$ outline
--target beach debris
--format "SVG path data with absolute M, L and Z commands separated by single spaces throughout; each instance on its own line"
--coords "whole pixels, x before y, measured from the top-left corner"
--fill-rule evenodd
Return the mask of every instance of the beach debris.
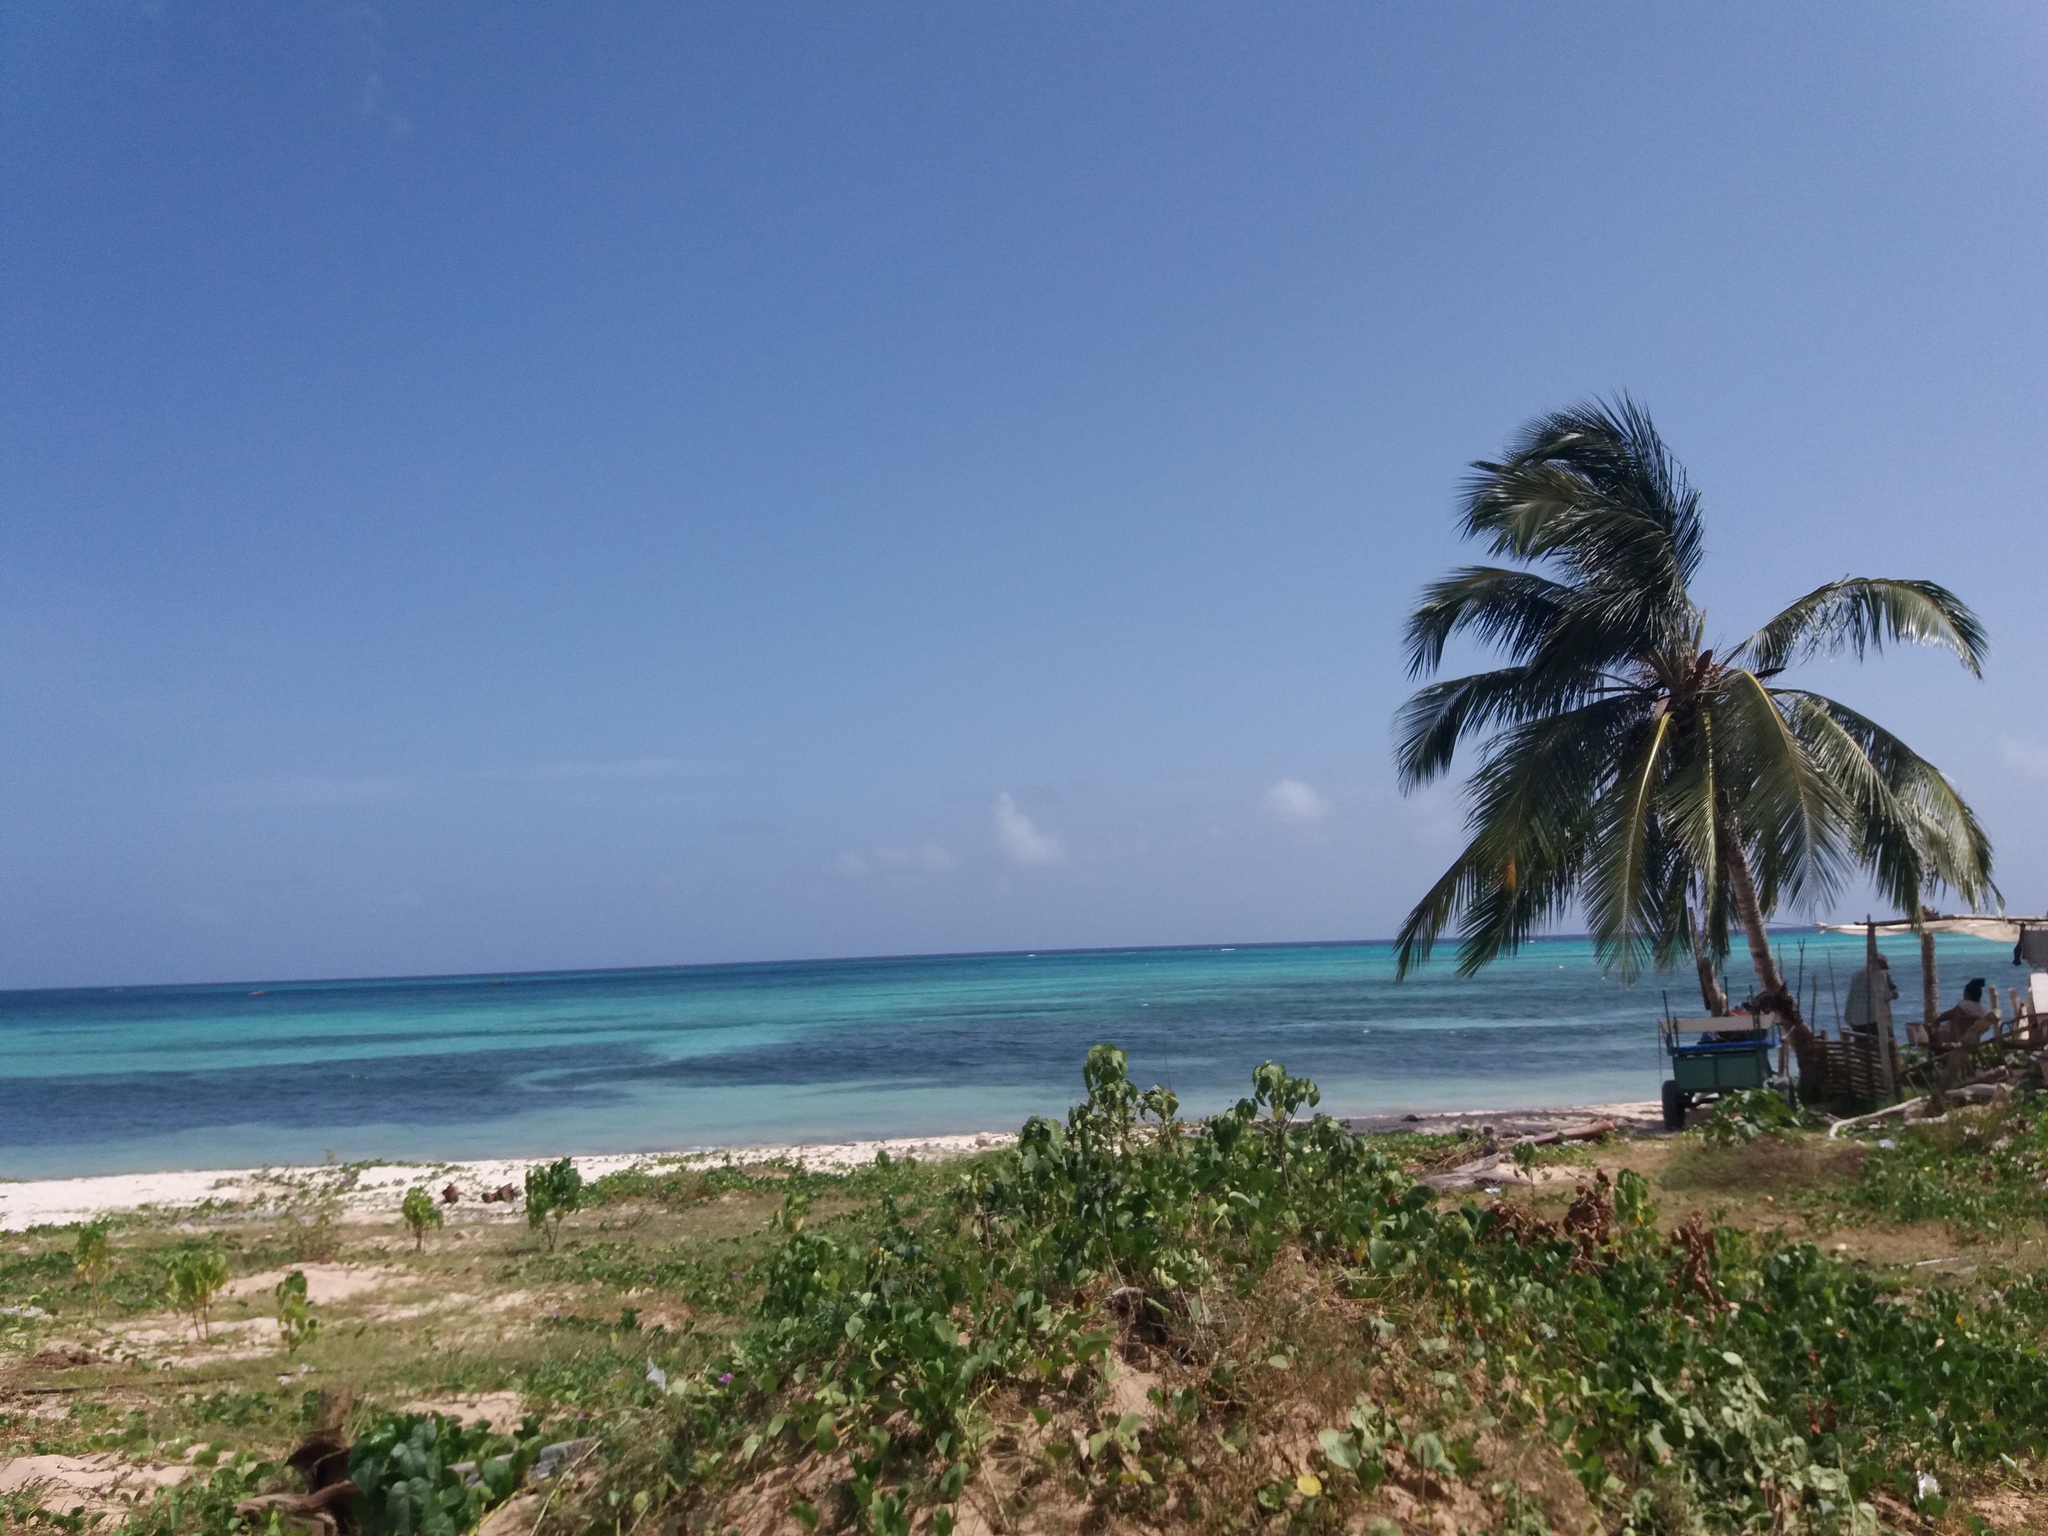
M 1617 1130 L 1616 1121 L 1604 1119 L 1576 1126 L 1560 1128 L 1546 1133 L 1523 1136 L 1515 1141 L 1515 1145 L 1534 1147 L 1559 1144 L 1570 1141 L 1596 1140 Z
M 1511 1157 L 1495 1152 L 1445 1170 L 1425 1175 L 1418 1181 L 1443 1193 L 1485 1188 L 1497 1193 L 1502 1185 L 1532 1185 L 1535 1180 L 1516 1169 Z
M 1425 1175 L 1420 1182 L 1442 1192 L 1482 1189 L 1489 1193 L 1499 1193 L 1506 1185 L 1533 1185 L 1541 1181 L 1530 1167 L 1536 1147 L 1575 1141 L 1591 1141 L 1616 1131 L 1616 1122 L 1604 1119 L 1519 1137 L 1505 1149 L 1489 1138 L 1480 1156 L 1447 1169 Z
M 285 1461 L 306 1481 L 309 1491 L 315 1492 L 346 1479 L 349 1446 L 344 1431 L 346 1420 L 354 1405 L 351 1389 L 321 1389 L 317 1401 L 313 1427 Z
M 667 1373 L 651 1359 L 647 1362 L 646 1371 L 646 1379 L 659 1391 L 666 1392 L 669 1384 Z
M 353 1529 L 351 1514 L 357 1490 L 345 1479 L 315 1492 L 304 1494 L 278 1493 L 257 1496 L 236 1504 L 236 1517 L 251 1527 L 269 1526 L 274 1516 L 285 1529 L 302 1532 L 306 1536 L 339 1536 L 344 1529 Z
M 33 1305 L 12 1305 L 0 1308 L 0 1316 L 14 1317 L 26 1320 L 46 1320 L 54 1315 L 40 1307 Z
M 67 1342 L 55 1342 L 45 1347 L 29 1359 L 28 1364 L 32 1367 L 43 1369 L 65 1369 L 115 1363 L 107 1358 L 79 1344 Z
M 2009 1084 L 2001 1082 L 1978 1081 L 1966 1084 L 1948 1094 L 1951 1099 L 1970 1105 L 2002 1104 L 2011 1101 L 2013 1090 Z
M 1868 1114 L 1839 1120 L 1829 1126 L 1828 1139 L 1838 1139 L 1842 1131 L 1892 1115 L 1911 1117 L 1918 1111 L 1923 1111 L 1928 1102 L 1926 1096 L 1921 1096 L 1888 1106 Z
M 339 1536 L 340 1531 L 353 1528 L 353 1504 L 357 1490 L 348 1477 L 349 1446 L 344 1427 L 354 1399 L 349 1390 L 322 1389 L 317 1400 L 314 1426 L 285 1461 L 308 1485 L 305 1494 L 275 1493 L 244 1500 L 236 1506 L 236 1517 L 247 1525 L 262 1527 L 276 1523 L 311 1536 Z
M 544 1481 L 572 1468 L 595 1450 L 598 1441 L 593 1437 L 584 1437 L 545 1445 L 539 1450 L 528 1475 L 535 1481 Z

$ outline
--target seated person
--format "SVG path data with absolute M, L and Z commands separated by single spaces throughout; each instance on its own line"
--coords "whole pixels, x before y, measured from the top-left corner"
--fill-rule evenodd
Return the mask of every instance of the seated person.
M 1939 1042 L 1946 1045 L 1967 1046 L 1975 1043 L 1992 1021 L 1992 1011 L 1984 1001 L 1986 978 L 1973 978 L 1965 985 L 1963 999 L 1956 1005 L 1938 1015 L 1932 1033 Z
M 1761 1011 L 1757 999 L 1749 999 L 1732 1009 L 1725 1028 L 1702 1032 L 1698 1039 L 1700 1044 L 1723 1043 L 1754 1043 L 1762 1038 L 1764 1027 L 1757 1016 Z

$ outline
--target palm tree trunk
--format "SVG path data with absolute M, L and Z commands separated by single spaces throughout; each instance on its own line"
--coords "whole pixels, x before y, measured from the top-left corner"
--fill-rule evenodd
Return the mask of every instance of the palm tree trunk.
M 1729 998 L 1717 975 L 1713 956 L 1708 950 L 1693 910 L 1688 906 L 1686 910 L 1688 937 L 1693 951 L 1703 1002 L 1710 1015 L 1718 1017 L 1727 1016 L 1729 1009 Z
M 1824 1058 L 1818 1039 L 1804 1021 L 1796 999 L 1788 989 L 1770 948 L 1752 874 L 1739 837 L 1732 827 L 1724 829 L 1723 840 L 1725 866 L 1731 896 L 1746 937 L 1759 985 L 1759 1000 L 1768 1003 L 1781 1018 L 1799 1065 L 1802 1082 L 1818 1085 L 1825 1076 Z
M 1923 1023 L 1931 1031 L 1940 1012 L 1938 978 L 1936 963 L 1935 938 L 1933 932 L 1921 925 L 1919 939 L 1922 968 L 1923 998 Z M 1931 913 L 1922 908 L 1923 918 Z

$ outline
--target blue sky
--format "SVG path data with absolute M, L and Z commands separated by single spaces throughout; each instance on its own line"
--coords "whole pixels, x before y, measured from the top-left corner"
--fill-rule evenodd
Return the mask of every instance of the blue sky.
M 2041 444 L 2048 439 L 2048 19 L 2031 6 L 169 5 L 9 6 L 0 18 L 0 986 L 547 968 L 858 953 L 1385 936 L 1458 843 L 1454 796 L 1399 797 L 1389 756 L 1404 605 L 1460 554 L 1450 515 L 1461 471 L 1536 412 L 1624 387 L 1646 401 L 1707 497 L 1709 624 L 1737 636 L 1796 594 L 1845 571 L 1940 579 L 1980 608 L 1995 647 L 1984 683 L 1927 654 L 1816 668 L 1814 681 L 1873 711 L 1950 770 L 1990 827 L 2010 908 L 2048 908 L 2048 646 L 2043 646 Z

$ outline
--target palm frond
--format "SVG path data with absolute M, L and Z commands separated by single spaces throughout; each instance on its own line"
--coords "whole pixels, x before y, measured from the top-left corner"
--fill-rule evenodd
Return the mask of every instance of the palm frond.
M 1656 807 L 1669 752 L 1673 721 L 1668 713 L 1656 718 L 1625 760 L 1596 807 L 1594 839 L 1580 896 L 1601 962 L 1630 982 L 1640 973 L 1646 940 L 1653 943 L 1668 893 L 1658 878 Z
M 1415 692 L 1397 716 L 1396 762 L 1403 791 L 1434 781 L 1451 767 L 1457 745 L 1467 736 L 1571 709 L 1591 698 L 1598 675 L 1570 677 L 1561 682 L 1529 667 L 1513 667 L 1432 684 Z
M 1602 584 L 1639 597 L 1648 616 L 1669 620 L 1691 605 L 1685 591 L 1702 552 L 1699 501 L 1641 407 L 1624 395 L 1612 405 L 1597 401 L 1536 420 L 1502 461 L 1476 463 L 1465 496 L 1464 524 L 1467 535 L 1487 539 L 1495 552 L 1526 560 L 1556 559 L 1582 584 Z
M 1779 669 L 1811 657 L 1848 651 L 1860 660 L 1868 652 L 1881 652 L 1885 641 L 1930 645 L 1953 650 L 1973 676 L 1981 676 L 1988 640 L 1980 620 L 1947 588 L 1927 581 L 1847 577 L 1816 589 L 1793 603 L 1744 641 L 1734 656 L 1761 672 Z
M 1841 778 L 1859 787 L 1860 861 L 1870 868 L 1880 887 L 1901 911 L 1917 911 L 1922 895 L 1939 887 L 1953 890 L 1972 908 L 2000 894 L 1992 876 L 1992 849 L 1979 820 L 1945 775 L 1887 730 L 1840 702 L 1805 690 L 1777 690 L 1813 753 L 1842 760 Z
M 1777 690 L 1774 695 L 1791 728 L 1822 773 L 1842 791 L 1855 807 L 1857 855 L 1884 896 L 1903 912 L 1918 912 L 1927 884 L 1927 875 L 1921 849 L 1923 831 L 1914 806 L 1903 802 L 1863 748 L 1831 715 L 1819 697 L 1792 690 Z
M 1847 871 L 1849 831 L 1854 809 L 1840 787 L 1822 772 L 1762 682 L 1751 671 L 1731 670 L 1717 713 L 1719 776 L 1728 790 L 1727 804 L 1748 851 L 1766 916 L 1785 900 L 1822 899 L 1836 888 Z
M 1716 734 L 1712 712 L 1705 712 L 1689 731 L 1680 732 L 1672 745 L 1669 766 L 1659 800 L 1659 819 L 1665 836 L 1684 854 L 1697 872 L 1701 898 L 1711 902 L 1720 880 L 1719 824 L 1721 801 L 1716 764 Z
M 1447 642 L 1456 633 L 1470 628 L 1485 643 L 1498 645 L 1517 658 L 1527 659 L 1557 622 L 1571 595 L 1570 589 L 1532 572 L 1496 567 L 1471 566 L 1454 571 L 1450 577 L 1430 585 L 1407 623 L 1408 672 L 1411 678 L 1436 670 Z
M 1468 845 L 1403 924 L 1399 937 L 1399 975 L 1426 959 L 1440 934 L 1455 922 L 1462 930 L 1460 972 L 1467 975 L 1522 942 L 1539 924 L 1568 905 L 1597 800 L 1640 709 L 1630 700 L 1600 700 L 1567 712 L 1546 715 L 1501 732 L 1472 781 Z

